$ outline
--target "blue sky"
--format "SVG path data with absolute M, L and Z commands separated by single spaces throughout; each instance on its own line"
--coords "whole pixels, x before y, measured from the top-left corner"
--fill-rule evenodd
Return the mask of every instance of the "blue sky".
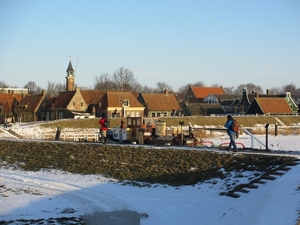
M 300 0 L 286 0 L 216 1 L 186 0 L 188 1 L 166 0 L 137 1 L 125 0 L 120 1 L 62 0 L 25 1 L 21 0 L 0 0 L 0 80 L 9 85 L 22 87 L 29 81 L 33 81 L 42 88 L 47 88 L 47 82 L 65 83 L 66 70 L 71 56 L 74 69 L 76 68 L 75 83 L 80 86 L 93 88 L 94 78 L 102 73 L 112 73 L 122 67 L 132 70 L 139 83 L 155 88 L 157 82 L 166 82 L 175 90 L 184 85 L 201 81 L 207 86 L 217 84 L 227 87 L 250 83 L 261 86 L 263 90 L 292 83 L 300 88 Z

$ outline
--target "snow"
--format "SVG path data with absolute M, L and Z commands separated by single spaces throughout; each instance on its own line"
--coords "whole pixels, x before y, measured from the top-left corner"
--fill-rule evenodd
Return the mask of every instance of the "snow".
M 268 180 L 263 184 L 258 184 L 259 188 L 251 189 L 249 193 L 239 193 L 242 197 L 236 198 L 220 195 L 226 188 L 223 180 L 216 179 L 190 186 L 173 187 L 165 185 L 153 185 L 149 187 L 141 187 L 125 185 L 114 180 L 106 178 L 100 175 L 80 175 L 57 170 L 23 171 L 13 167 L 3 166 L 0 169 L 0 221 L 7 221 L 20 219 L 33 220 L 63 217 L 78 217 L 84 215 L 89 224 L 140 224 L 145 225 L 164 224 L 177 225 L 187 224 L 191 225 L 195 224 L 209 225 L 213 224 L 224 225 L 242 224 L 247 225 L 275 225 L 296 224 L 299 216 L 300 204 L 300 165 L 290 166 L 290 170 L 273 180 Z M 299 157 L 298 152 L 300 148 L 299 136 L 270 136 L 269 145 L 286 152 L 292 151 L 296 152 L 295 156 Z M 251 137 L 243 135 L 236 140 L 241 142 L 247 146 L 251 146 Z M 229 139 L 221 136 L 217 138 L 206 139 L 218 144 Z M 36 137 L 41 131 L 36 127 L 27 126 L 27 134 L 31 128 Z M 5 132 L 0 132 L 0 138 L 10 139 L 10 135 Z M 97 218 L 99 214 L 108 216 L 100 223 Z M 249 175 L 246 171 L 239 182 L 243 183 Z M 264 142 L 265 135 L 257 137 Z M 13 127 L 15 132 L 23 127 Z M 230 179 L 236 179 L 233 173 Z

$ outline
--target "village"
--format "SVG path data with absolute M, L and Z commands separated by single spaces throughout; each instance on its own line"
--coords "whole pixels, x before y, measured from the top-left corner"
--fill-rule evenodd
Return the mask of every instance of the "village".
M 70 59 L 66 72 L 66 90 L 55 97 L 49 96 L 44 89 L 40 95 L 32 95 L 28 94 L 28 90 L 23 88 L 0 88 L 0 124 L 4 123 L 6 118 L 8 123 L 21 122 L 49 121 L 63 119 L 96 118 L 100 117 L 103 113 L 109 118 L 146 117 L 155 117 L 159 118 L 163 117 L 182 116 L 207 116 L 232 114 L 236 115 L 240 114 L 245 115 L 298 115 L 299 108 L 293 99 L 290 92 L 283 94 L 271 94 L 267 89 L 265 94 L 249 93 L 245 87 L 241 95 L 233 94 L 226 94 L 223 87 L 210 87 L 190 86 L 184 99 L 179 99 L 177 95 L 166 90 L 162 93 L 139 93 L 124 91 L 81 90 L 79 87 L 75 87 L 75 81 L 74 70 Z

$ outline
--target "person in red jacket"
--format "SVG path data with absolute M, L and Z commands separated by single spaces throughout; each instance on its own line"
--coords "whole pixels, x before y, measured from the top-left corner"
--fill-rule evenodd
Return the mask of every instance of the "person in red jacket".
M 107 119 L 105 114 L 103 112 L 102 117 L 99 121 L 100 126 L 101 142 L 103 142 L 103 144 L 106 144 L 107 142 L 107 129 L 108 131 L 107 123 Z

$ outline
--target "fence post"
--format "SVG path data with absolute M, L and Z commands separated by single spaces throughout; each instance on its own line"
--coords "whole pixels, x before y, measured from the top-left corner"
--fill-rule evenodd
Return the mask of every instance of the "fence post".
M 183 146 L 183 131 L 182 127 L 184 123 L 184 121 L 179 121 L 179 123 L 181 127 L 181 146 Z
M 266 131 L 266 150 L 268 150 L 268 130 L 269 124 L 267 124 L 265 125 Z
M 61 129 L 62 128 L 58 127 L 57 128 L 55 139 L 56 141 L 59 140 L 61 131 Z

